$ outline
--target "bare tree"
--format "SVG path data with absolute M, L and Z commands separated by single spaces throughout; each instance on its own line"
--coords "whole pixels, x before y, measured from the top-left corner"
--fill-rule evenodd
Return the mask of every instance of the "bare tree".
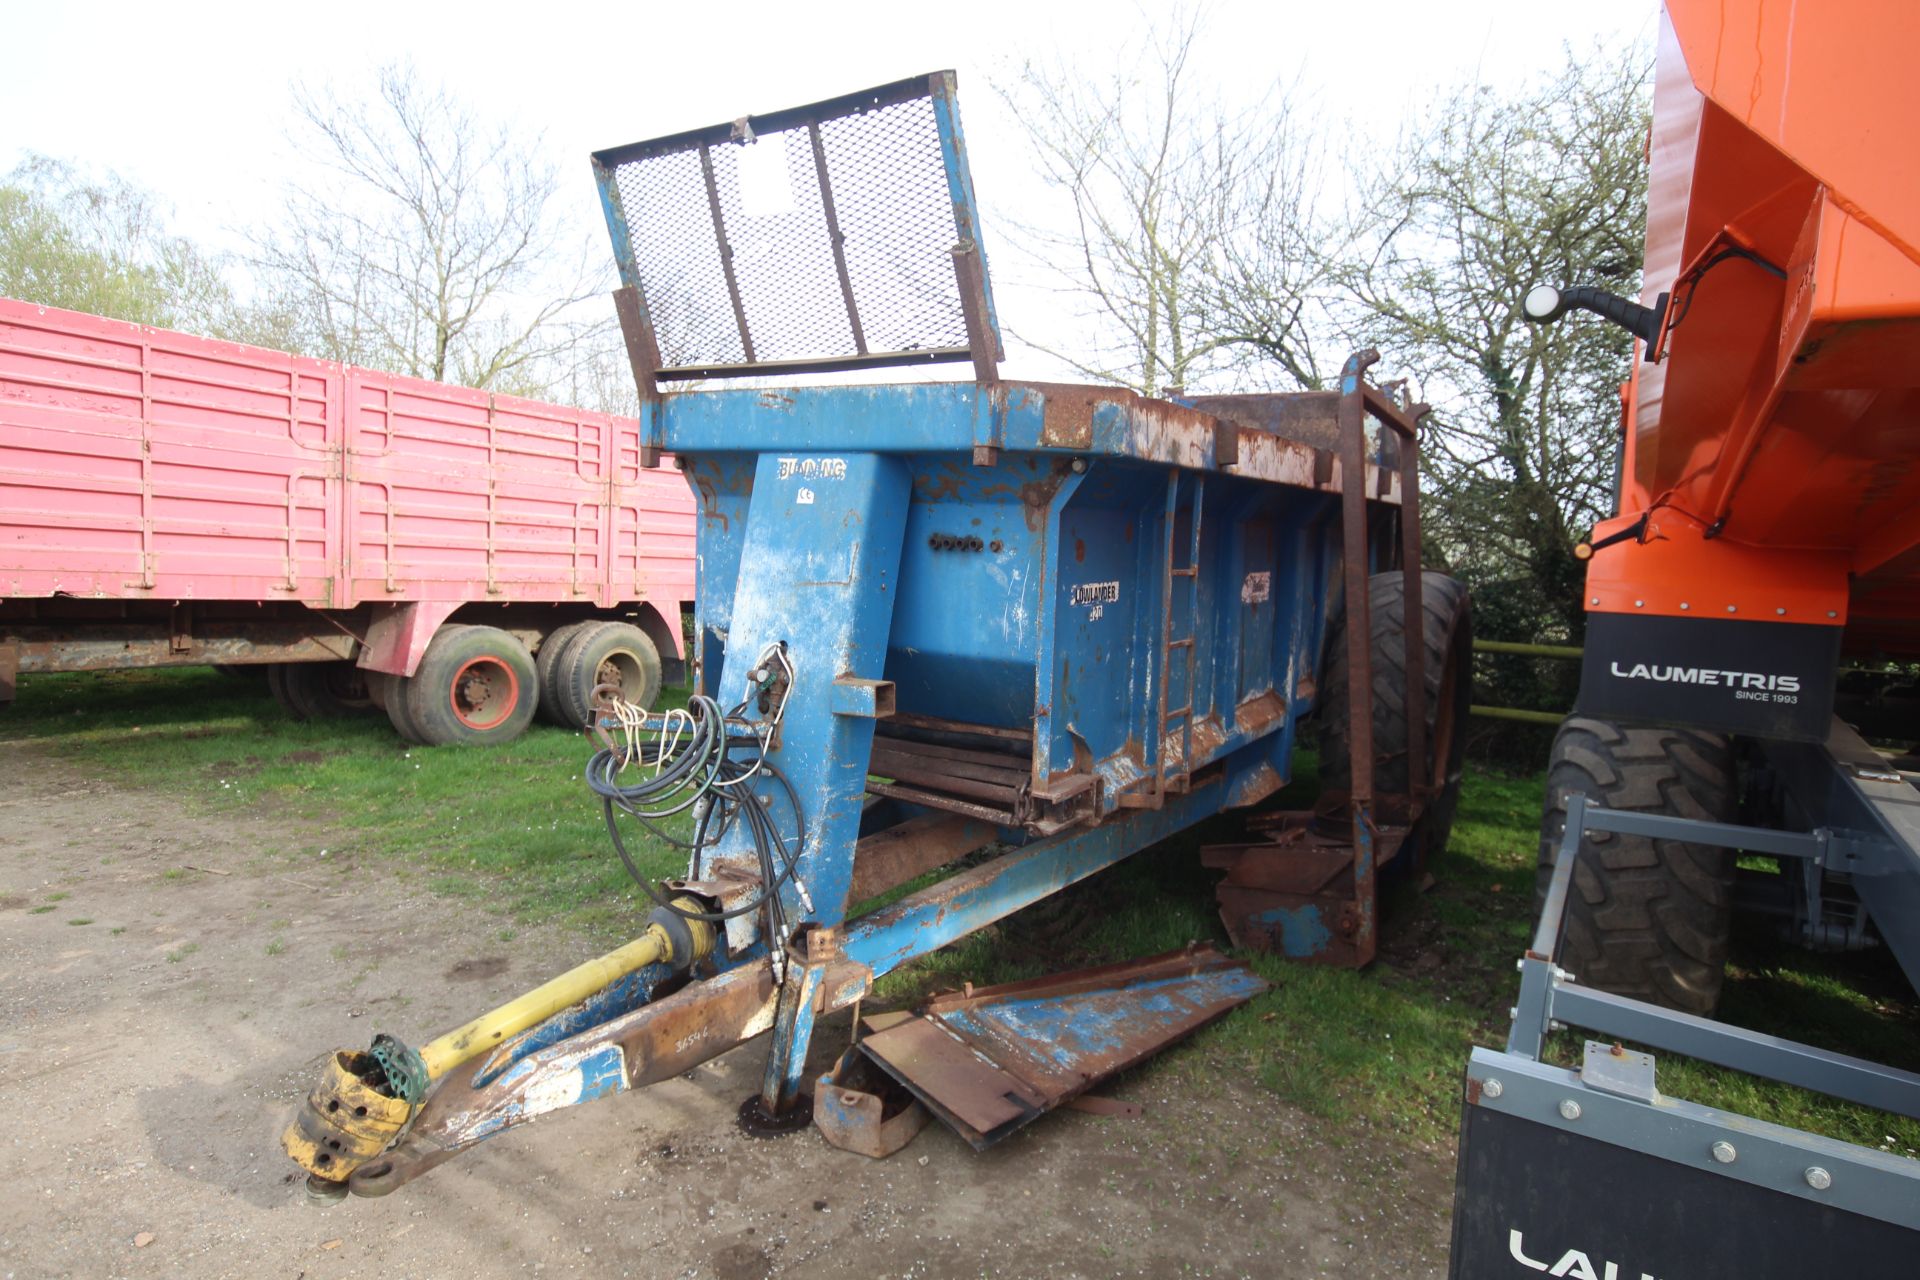
M 1390 168 L 1358 179 L 1363 195 L 1339 281 L 1351 300 L 1353 337 L 1375 342 L 1400 372 L 1414 374 L 1437 409 L 1423 447 L 1433 549 L 1474 583 L 1482 621 L 1527 637 L 1555 633 L 1577 642 L 1583 631 L 1581 571 L 1571 547 L 1610 506 L 1620 422 L 1619 383 L 1629 367 L 1630 337 L 1603 324 L 1528 325 L 1518 301 L 1534 283 L 1600 282 L 1629 295 L 1637 289 L 1645 210 L 1648 59 L 1634 49 L 1569 58 L 1556 74 L 1507 95 L 1473 85 L 1444 98 L 1394 154 L 1402 158 Z
M 1245 183 L 1235 200 L 1237 212 L 1216 240 L 1202 286 L 1202 325 L 1212 345 L 1232 354 L 1239 379 L 1280 385 L 1321 390 L 1329 373 L 1323 362 L 1338 339 L 1334 316 L 1344 246 L 1338 228 L 1321 214 L 1322 174 L 1327 164 L 1324 136 L 1317 123 L 1303 120 L 1291 96 L 1281 95 L 1263 104 L 1261 115 L 1265 144 L 1244 172 Z M 1344 352 L 1332 354 L 1335 369 Z
M 567 367 L 582 347 L 606 334 L 610 322 L 582 320 L 575 306 L 603 289 L 604 270 L 583 239 L 569 236 L 558 210 L 559 178 L 540 138 L 483 121 L 443 89 L 423 86 L 410 68 L 388 67 L 379 73 L 377 91 L 368 101 L 344 101 L 330 93 L 297 95 L 297 145 L 313 159 L 307 174 L 288 191 L 286 226 L 258 243 L 258 264 L 295 304 L 312 353 L 442 381 L 536 395 L 569 375 Z
M 1252 107 L 1231 110 L 1207 92 L 1193 58 L 1203 23 L 1188 15 L 1166 30 L 1150 32 L 1131 66 L 1096 82 L 1062 66 L 1028 63 L 1000 95 L 1029 132 L 1042 180 L 1068 197 L 1072 219 L 1058 230 L 1031 221 L 1014 224 L 1015 241 L 1068 295 L 1080 299 L 1093 330 L 1067 351 L 1024 337 L 1089 377 L 1150 393 L 1196 383 L 1255 352 L 1278 359 L 1296 380 L 1312 383 L 1312 356 L 1298 318 L 1285 314 L 1298 271 L 1289 234 L 1311 235 L 1286 219 L 1311 208 L 1311 169 L 1278 92 Z M 1256 308 L 1255 285 L 1272 305 Z M 1250 287 L 1227 288 L 1236 277 Z

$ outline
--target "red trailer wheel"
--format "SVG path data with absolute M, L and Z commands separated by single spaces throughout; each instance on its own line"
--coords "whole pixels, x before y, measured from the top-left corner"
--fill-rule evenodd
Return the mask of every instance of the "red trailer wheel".
M 643 631 L 632 624 L 610 621 L 592 624 L 575 638 L 556 662 L 554 700 L 569 728 L 586 728 L 593 714 L 592 691 L 600 685 L 615 685 L 624 699 L 645 710 L 657 699 L 661 686 L 661 661 L 656 647 Z
M 518 640 L 503 630 L 483 626 L 463 626 L 443 629 L 430 643 L 414 676 L 389 693 L 403 693 L 406 717 L 420 741 L 429 745 L 477 745 L 508 741 L 518 736 L 531 720 L 535 707 L 538 677 L 532 657 Z M 402 700 L 389 696 L 389 704 Z
M 541 719 L 552 724 L 573 728 L 581 727 L 570 723 L 560 697 L 561 679 L 560 674 L 568 649 L 584 632 L 598 624 L 594 619 L 562 626 L 546 635 L 542 641 L 535 656 L 538 685 L 537 708 Z
M 450 702 L 455 718 L 468 729 L 481 732 L 495 728 L 505 720 L 519 703 L 523 691 L 510 663 L 499 657 L 485 656 L 472 659 L 463 664 L 453 677 Z
M 363 672 L 349 662 L 272 663 L 267 670 L 268 687 L 277 702 L 293 718 L 300 721 L 357 714 L 374 705 Z
M 393 678 L 388 673 L 368 670 L 364 674 L 369 699 L 373 707 L 384 713 L 386 711 L 388 682 Z
M 395 731 L 406 741 L 419 744 L 423 739 L 408 710 L 407 690 L 410 683 L 410 677 L 382 673 L 378 679 L 379 691 L 377 698 Z

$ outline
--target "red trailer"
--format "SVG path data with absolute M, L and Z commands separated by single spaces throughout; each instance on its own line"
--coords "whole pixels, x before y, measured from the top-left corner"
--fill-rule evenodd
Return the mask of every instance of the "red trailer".
M 537 709 L 558 723 L 581 725 L 593 686 L 610 682 L 644 705 L 682 665 L 682 612 L 693 607 L 694 501 L 672 460 L 645 469 L 635 421 L 0 299 L 0 704 L 12 700 L 15 674 L 200 664 L 265 664 L 277 698 L 302 718 L 377 703 L 406 737 L 427 743 L 494 742 L 517 736 Z

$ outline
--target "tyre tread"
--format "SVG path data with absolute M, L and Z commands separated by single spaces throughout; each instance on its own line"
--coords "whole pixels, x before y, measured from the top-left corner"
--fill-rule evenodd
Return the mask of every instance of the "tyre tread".
M 1383 795 L 1407 791 L 1407 721 L 1403 575 L 1396 570 L 1369 578 L 1369 612 L 1373 641 L 1372 690 L 1376 793 Z M 1422 575 L 1422 637 L 1425 648 L 1423 676 L 1431 751 L 1449 650 L 1464 642 L 1470 664 L 1471 598 L 1464 582 L 1431 570 Z M 1321 778 L 1325 790 L 1350 790 L 1352 774 L 1348 745 L 1348 692 L 1345 679 L 1345 611 L 1330 625 L 1319 714 L 1321 721 Z M 1471 683 L 1470 665 L 1455 690 L 1460 702 L 1444 790 L 1430 799 L 1419 832 L 1429 860 L 1443 852 L 1455 818 L 1464 766 L 1464 686 Z
M 440 629 L 430 642 L 415 675 L 394 691 L 402 696 L 389 698 L 390 718 L 403 734 L 427 745 L 477 745 L 509 741 L 519 736 L 531 721 L 538 694 L 538 679 L 533 658 L 513 634 L 490 626 L 466 625 Z M 474 730 L 461 725 L 450 708 L 440 706 L 458 662 L 484 654 L 499 658 L 515 668 L 520 689 L 517 701 L 504 720 L 487 730 Z M 404 712 L 394 713 L 393 704 L 404 704 Z
M 1694 843 L 1592 832 L 1581 847 L 1561 936 L 1561 962 L 1584 984 L 1706 1017 L 1717 1004 L 1730 940 L 1734 852 Z M 1553 744 L 1537 862 L 1537 901 L 1543 901 L 1565 822 L 1568 797 L 1577 793 L 1612 809 L 1730 822 L 1737 813 L 1732 747 L 1723 736 L 1689 729 L 1625 726 L 1574 716 L 1563 722 Z

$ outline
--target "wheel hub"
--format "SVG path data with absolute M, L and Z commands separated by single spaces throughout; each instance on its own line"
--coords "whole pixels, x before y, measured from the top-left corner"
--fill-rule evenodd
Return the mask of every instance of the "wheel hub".
M 510 669 L 498 660 L 490 658 L 476 658 L 463 666 L 454 678 L 451 698 L 452 710 L 461 723 L 473 729 L 484 730 L 499 724 L 511 714 L 518 697 L 518 683 Z

